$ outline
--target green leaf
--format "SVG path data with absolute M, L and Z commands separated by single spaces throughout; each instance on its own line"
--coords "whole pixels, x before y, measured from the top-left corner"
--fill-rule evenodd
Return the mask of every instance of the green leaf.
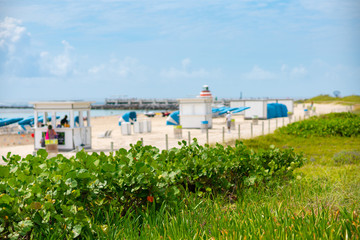
M 78 224 L 79 225 L 75 225 L 72 230 L 73 236 L 73 238 L 75 238 L 79 236 L 81 234 L 82 226 Z
M 47 151 L 44 149 L 40 149 L 37 151 L 37 155 L 41 157 L 46 159 L 48 155 Z
M 10 170 L 8 166 L 4 166 L 0 165 L 0 177 L 8 177 L 9 173 Z
M 23 220 L 25 221 L 20 221 L 17 226 L 19 228 L 18 230 L 20 234 L 20 235 L 24 236 L 25 235 L 31 230 L 33 226 L 33 222 L 30 220 Z
M 10 197 L 10 196 L 6 194 L 2 194 L 0 198 L 0 204 L 3 203 L 8 204 L 14 200 L 14 199 Z

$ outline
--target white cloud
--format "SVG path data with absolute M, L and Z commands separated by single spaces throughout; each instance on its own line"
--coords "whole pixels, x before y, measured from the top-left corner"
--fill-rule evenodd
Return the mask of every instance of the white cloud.
M 297 67 L 294 67 L 291 71 L 290 75 L 293 77 L 300 77 L 305 76 L 308 72 L 306 68 L 301 65 Z
M 323 12 L 333 16 L 340 16 L 349 18 L 350 17 L 358 17 L 360 16 L 359 11 L 360 6 L 360 2 L 355 0 L 344 0 L 340 1 L 336 0 L 315 0 L 317 1 L 309 0 L 300 0 L 300 4 L 306 9 L 313 10 L 320 12 Z
M 173 78 L 171 79 L 180 78 L 200 78 L 209 77 L 213 75 L 217 74 L 217 72 L 210 72 L 202 68 L 196 70 L 192 70 L 191 67 L 191 60 L 188 58 L 186 58 L 181 61 L 182 66 L 180 69 L 172 67 L 161 71 L 160 76 L 167 78 Z
M 88 73 L 92 74 L 96 74 L 100 72 L 105 69 L 105 65 L 103 64 L 102 64 L 98 66 L 94 66 L 89 69 L 88 68 Z
M 26 32 L 26 28 L 22 26 L 21 27 L 22 22 L 21 20 L 9 17 L 5 17 L 5 19 L 1 22 L 0 23 L 0 46 L 3 50 L 8 51 L 11 55 L 15 50 L 15 45 L 22 37 Z
M 289 67 L 285 64 L 284 63 L 281 67 L 281 72 L 286 72 L 288 68 Z
M 114 57 L 107 62 L 92 67 L 87 70 L 88 73 L 92 75 L 99 75 L 103 76 L 105 75 L 109 78 L 129 78 L 136 75 L 136 76 L 143 75 L 146 70 L 146 67 L 145 67 L 139 63 L 139 62 L 136 58 L 128 57 L 123 58 L 125 59 L 120 60 Z
M 297 66 L 293 67 L 289 67 L 287 64 L 283 64 L 281 67 L 281 72 L 282 76 L 287 78 L 290 79 L 300 78 L 308 75 L 308 69 L 302 65 Z
M 182 60 L 182 65 L 185 70 L 191 63 L 191 60 L 188 58 L 186 58 Z
M 256 64 L 251 71 L 247 73 L 243 74 L 243 77 L 249 80 L 268 80 L 276 78 L 276 74 L 273 73 L 262 69 L 258 66 Z
M 67 75 L 74 72 L 74 68 L 75 58 L 71 52 L 74 49 L 67 41 L 63 40 L 62 43 L 64 47 L 63 52 L 58 55 L 54 56 L 53 56 L 49 53 L 45 51 L 40 53 L 40 66 L 43 71 L 52 74 L 52 75 L 61 76 Z

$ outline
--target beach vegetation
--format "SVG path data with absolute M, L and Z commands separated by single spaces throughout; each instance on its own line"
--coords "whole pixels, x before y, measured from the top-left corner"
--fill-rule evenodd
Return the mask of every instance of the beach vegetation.
M 50 158 L 44 150 L 39 150 L 36 156 L 29 155 L 25 158 L 9 154 L 5 159 L 7 166 L 0 166 L 0 237 L 14 239 L 67 239 L 71 238 L 86 239 L 359 239 L 360 235 L 360 167 L 359 154 L 360 138 L 358 134 L 349 136 L 345 134 L 318 134 L 313 128 L 302 128 L 302 132 L 309 132 L 314 134 L 294 134 L 290 125 L 272 134 L 242 141 L 230 141 L 226 145 L 202 146 L 195 141 L 189 145 L 184 141 L 179 143 L 179 147 L 161 151 L 153 146 L 142 146 L 140 141 L 128 150 L 122 149 L 110 154 L 78 152 L 75 157 L 67 158 L 61 155 Z M 342 119 L 352 127 L 350 119 L 356 119 L 356 116 L 330 114 L 319 119 Z M 313 118 L 302 121 L 312 123 Z
M 304 99 L 295 101 L 297 103 L 312 103 L 310 102 L 324 104 L 329 103 L 347 105 L 351 105 L 360 104 L 360 95 L 352 95 L 341 97 L 333 97 L 327 94 L 322 94 L 308 99 Z

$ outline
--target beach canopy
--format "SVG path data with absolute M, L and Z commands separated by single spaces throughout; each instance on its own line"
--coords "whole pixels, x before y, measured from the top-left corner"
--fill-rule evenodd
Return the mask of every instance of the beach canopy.
M 234 113 L 238 113 L 244 111 L 248 109 L 250 109 L 250 107 L 239 107 L 233 111 L 231 112 Z
M 228 107 L 229 108 L 226 108 L 219 112 L 219 115 L 222 115 L 228 112 L 230 112 L 234 111 L 238 109 L 237 107 L 232 108 Z
M 26 131 L 25 125 L 26 126 L 28 125 L 31 126 L 34 124 L 34 116 L 32 116 L 27 118 L 26 118 L 18 122 L 18 123 L 22 129 Z M 43 122 L 43 117 L 41 116 L 42 117 L 38 117 L 38 122 Z M 51 121 L 51 117 L 49 115 L 48 119 L 49 123 Z M 61 117 L 57 116 L 56 119 L 58 119 Z
M 32 116 L 27 118 L 26 118 L 18 122 L 19 125 L 33 125 L 34 123 L 34 116 Z M 38 118 L 38 122 L 43 122 L 43 116 L 39 117 Z M 52 121 L 50 120 L 52 119 L 50 115 L 47 119 L 49 120 L 47 121 Z M 57 116 L 56 119 L 58 119 L 61 117 Z
M 19 125 L 29 125 L 33 123 L 34 121 L 34 116 L 33 116 L 26 118 L 18 122 Z
M 24 118 L 7 118 L 0 120 L 0 127 L 9 125 L 15 123 L 16 123 L 22 120 Z
M 223 106 L 225 107 L 213 108 L 212 111 L 214 113 L 221 112 L 222 111 L 229 108 L 230 107 L 227 107 Z
M 179 111 L 175 111 L 171 113 L 168 117 L 166 121 L 166 125 L 178 125 L 180 124 L 179 117 Z
M 136 112 L 132 111 L 131 112 L 127 112 L 120 117 L 119 121 L 119 125 L 121 125 L 122 122 L 131 122 L 131 123 L 136 121 L 137 119 L 137 117 Z
M 218 111 L 218 115 L 222 115 L 228 112 L 234 113 L 238 113 L 248 109 L 251 107 L 232 107 L 234 108 L 226 107 L 222 107 L 220 111 Z
M 267 105 L 267 119 L 282 117 L 287 117 L 288 115 L 288 111 L 286 105 L 278 103 L 270 103 L 268 104 Z

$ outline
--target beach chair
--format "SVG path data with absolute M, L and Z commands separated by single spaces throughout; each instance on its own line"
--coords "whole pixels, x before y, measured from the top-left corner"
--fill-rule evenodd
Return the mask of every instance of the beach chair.
M 111 136 L 112 130 L 108 130 L 104 133 L 99 135 L 98 138 L 110 138 Z
M 98 138 L 106 138 L 110 130 L 107 130 L 105 133 L 98 135 Z
M 106 136 L 106 138 L 110 138 L 111 136 L 112 130 L 109 130 Z

